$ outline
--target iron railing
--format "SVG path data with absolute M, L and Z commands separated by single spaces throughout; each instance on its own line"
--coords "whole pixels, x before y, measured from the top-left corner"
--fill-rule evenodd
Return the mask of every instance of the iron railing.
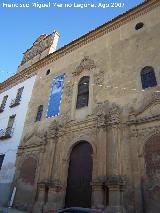
M 17 97 L 11 101 L 10 108 L 11 108 L 20 104 L 21 98 L 22 97 Z

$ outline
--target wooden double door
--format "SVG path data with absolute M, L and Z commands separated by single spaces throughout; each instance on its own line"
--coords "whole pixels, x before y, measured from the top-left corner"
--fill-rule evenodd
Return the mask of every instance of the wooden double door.
M 93 164 L 92 155 L 93 151 L 91 145 L 87 142 L 83 141 L 83 142 L 78 143 L 72 150 L 70 157 L 70 161 L 69 165 L 68 174 L 67 185 L 65 203 L 65 207 L 91 207 L 91 196 L 92 190 L 91 186 L 92 176 L 92 170 Z

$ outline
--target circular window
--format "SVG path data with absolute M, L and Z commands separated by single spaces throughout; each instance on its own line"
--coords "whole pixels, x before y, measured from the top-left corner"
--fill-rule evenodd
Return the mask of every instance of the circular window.
M 139 30 L 139 29 L 143 28 L 144 24 L 145 23 L 140 22 L 136 24 L 135 29 L 135 30 Z
M 46 73 L 46 75 L 49 75 L 50 71 L 50 69 L 48 69 Z

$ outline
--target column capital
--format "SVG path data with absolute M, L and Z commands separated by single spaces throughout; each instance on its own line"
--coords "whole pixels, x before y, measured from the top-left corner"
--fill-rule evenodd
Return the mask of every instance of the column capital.
M 121 190 L 125 188 L 126 184 L 126 178 L 123 176 L 113 175 L 115 176 L 108 176 L 106 177 L 105 186 L 106 186 L 110 189 L 108 190 L 114 190 L 112 191 L 117 190 Z

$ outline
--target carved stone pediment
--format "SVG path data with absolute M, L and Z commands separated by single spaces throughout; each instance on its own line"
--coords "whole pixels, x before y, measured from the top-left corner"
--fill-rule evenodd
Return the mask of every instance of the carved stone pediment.
M 147 97 L 146 99 L 143 103 L 141 107 L 140 108 L 136 110 L 133 108 L 130 109 L 129 120 L 131 122 L 143 122 L 143 121 L 159 119 L 160 117 L 160 94 L 158 93 L 154 93 Z
M 88 57 L 90 56 L 85 56 L 80 63 L 80 64 L 76 69 L 76 71 L 72 74 L 75 75 L 79 75 L 82 71 L 86 70 L 90 70 L 96 67 L 96 66 L 93 60 Z

